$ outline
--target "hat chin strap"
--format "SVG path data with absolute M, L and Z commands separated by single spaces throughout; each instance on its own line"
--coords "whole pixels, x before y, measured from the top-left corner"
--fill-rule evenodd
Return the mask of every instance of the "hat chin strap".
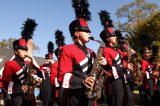
M 18 54 L 16 54 L 14 55 L 22 61 L 24 61 L 25 57 L 23 58 Z

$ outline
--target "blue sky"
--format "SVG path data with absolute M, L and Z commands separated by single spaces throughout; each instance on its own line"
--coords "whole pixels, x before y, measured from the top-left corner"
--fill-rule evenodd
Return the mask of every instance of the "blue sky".
M 34 51 L 34 55 L 44 57 L 44 56 L 47 52 L 47 43 L 50 41 L 55 42 L 55 36 L 54 34 L 57 29 L 63 31 L 63 36 L 64 34 L 66 41 L 65 39 L 66 44 L 68 44 L 72 43 L 72 40 L 69 32 L 68 27 L 71 21 L 75 19 L 75 14 L 71 5 L 71 0 L 1 0 L 0 5 L 0 41 L 3 39 L 7 39 L 11 37 L 17 39 L 21 37 L 20 32 L 21 34 L 21 28 L 24 21 L 28 18 L 30 18 L 35 19 L 38 24 L 37 28 L 34 34 L 33 40 L 36 45 L 40 47 L 40 50 L 36 51 Z M 90 8 L 89 9 L 92 14 L 92 21 L 89 22 L 89 26 L 92 32 L 91 35 L 92 35 L 97 39 L 99 39 L 99 34 L 102 30 L 102 27 L 100 23 L 99 17 L 97 13 L 101 10 L 106 10 L 111 13 L 111 17 L 113 21 L 116 21 L 117 19 L 115 14 L 116 10 L 125 4 L 130 3 L 128 2 L 133 2 L 133 0 L 88 0 L 90 4 Z M 100 45 L 92 41 L 90 41 L 87 45 L 88 47 L 92 49 L 96 52 L 97 48 Z M 158 0 L 146 0 L 148 1 L 160 5 L 160 1 Z

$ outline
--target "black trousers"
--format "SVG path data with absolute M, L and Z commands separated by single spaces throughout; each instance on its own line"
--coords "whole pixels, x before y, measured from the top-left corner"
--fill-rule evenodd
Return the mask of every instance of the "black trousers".
M 64 94 L 65 92 L 65 88 L 60 87 L 59 89 L 58 87 L 58 98 L 57 102 L 58 106 L 62 106 Z
M 124 91 L 124 87 L 123 78 L 120 78 L 115 80 L 109 81 L 109 93 L 107 99 L 108 97 L 108 106 L 123 106 Z
M 124 106 L 134 106 L 134 99 L 133 86 L 131 83 L 126 83 L 125 85 L 125 89 L 124 94 L 125 92 L 124 97 Z
M 37 103 L 33 100 L 31 100 L 28 98 L 29 99 L 24 98 L 23 94 L 16 94 L 12 95 L 5 95 L 9 97 L 6 98 L 8 98 L 5 103 L 6 106 L 35 106 L 36 104 Z
M 63 101 L 68 101 L 68 104 L 67 102 L 62 104 L 64 105 L 62 106 L 94 106 L 94 102 L 87 98 L 85 92 L 85 90 L 83 89 L 77 89 L 73 90 L 68 90 L 68 92 L 65 91 L 65 96 L 63 99 L 67 99 L 69 100 L 65 100 Z M 64 98 L 66 97 L 67 95 L 67 98 Z
M 151 100 L 154 94 L 154 84 L 153 79 L 147 79 L 146 82 L 147 80 L 148 89 L 145 90 L 145 106 L 150 106 Z
M 54 96 L 53 92 L 54 94 L 53 90 L 53 86 L 49 77 L 50 76 L 46 76 L 46 78 L 47 79 L 43 80 L 41 89 L 40 90 L 40 97 L 43 102 L 43 106 L 53 106 L 53 94 Z
M 153 96 L 151 100 L 150 106 L 160 106 L 160 81 L 159 79 L 157 83 L 157 87 L 156 91 L 155 91 Z

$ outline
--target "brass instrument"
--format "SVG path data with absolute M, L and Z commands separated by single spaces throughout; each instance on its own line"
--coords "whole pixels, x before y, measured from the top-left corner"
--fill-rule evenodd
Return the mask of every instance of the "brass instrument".
M 129 52 L 131 48 L 128 41 L 127 43 L 126 41 L 127 45 L 127 50 L 128 54 L 127 52 L 128 56 L 128 63 L 132 63 L 133 65 L 133 71 L 129 70 L 132 76 L 131 81 L 133 83 L 137 85 L 138 86 L 142 86 L 143 84 L 143 73 L 141 69 L 141 65 L 138 59 L 138 56 L 135 54 L 133 54 L 129 53 Z
M 155 63 L 155 69 L 154 70 L 158 71 L 160 73 L 160 42 L 154 41 L 152 45 L 152 51 L 153 53 L 152 54 L 154 59 L 153 60 Z M 160 81 L 160 74 L 157 76 L 157 80 Z
M 141 65 L 138 59 L 138 57 L 134 57 L 133 60 L 134 73 L 133 71 L 134 75 L 133 73 L 134 77 L 134 84 L 136 84 L 138 86 L 142 86 L 143 84 L 143 73 L 141 69 Z
M 27 73 L 27 77 L 25 81 L 25 85 L 29 86 L 28 87 L 27 93 L 26 91 L 25 94 L 25 98 L 30 99 L 28 100 L 33 100 L 34 96 L 34 90 L 38 83 L 39 83 L 39 79 L 36 77 L 39 77 L 34 74 L 36 73 L 34 68 L 33 67 L 33 61 L 32 57 L 28 56 L 24 57 L 27 58 L 29 58 L 31 61 L 28 66 Z
M 106 45 L 102 42 L 98 40 L 94 40 L 93 36 L 92 38 L 91 36 L 90 39 L 97 42 L 101 44 L 98 50 L 98 52 L 95 60 L 93 64 L 93 67 L 91 71 L 87 76 L 88 77 L 95 77 L 95 80 L 93 88 L 87 88 L 86 92 L 85 92 L 88 98 L 92 99 L 93 100 L 98 100 L 101 96 L 103 88 L 104 76 L 105 78 L 102 66 L 99 64 L 99 61 L 103 55 L 103 49 L 105 46 Z

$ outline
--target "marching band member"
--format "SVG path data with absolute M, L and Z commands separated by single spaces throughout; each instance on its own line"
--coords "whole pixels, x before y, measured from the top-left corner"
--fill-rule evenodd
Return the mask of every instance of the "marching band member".
M 59 60 L 61 52 L 61 48 L 65 45 L 64 40 L 65 42 L 65 37 L 63 36 L 63 32 L 59 30 L 56 30 L 55 32 L 55 36 L 57 47 L 57 48 L 54 53 L 55 53 L 56 57 L 57 57 L 57 61 L 54 62 L 51 68 L 52 72 L 51 70 L 51 77 L 50 75 L 52 83 L 54 87 L 54 104 L 58 104 L 58 106 L 62 106 L 63 96 L 64 87 L 63 89 L 60 84 L 58 82 L 57 77 L 59 72 L 59 68 L 58 63 L 59 65 Z
M 76 19 L 70 23 L 69 28 L 70 33 L 72 38 L 73 38 L 74 44 L 70 44 L 62 47 L 61 52 L 61 54 L 59 62 L 59 69 L 60 67 L 59 73 L 58 80 L 62 86 L 65 90 L 63 101 L 64 101 L 63 105 L 65 106 L 69 105 L 70 106 L 93 106 L 95 102 L 88 99 L 85 93 L 87 87 L 89 88 L 93 87 L 94 81 L 94 77 L 86 77 L 92 69 L 92 61 L 95 55 L 95 54 L 93 51 L 86 47 L 86 44 L 89 40 L 90 34 L 90 30 L 88 26 L 87 21 L 90 20 L 90 13 L 87 9 L 88 5 L 87 0 L 73 0 L 73 7 L 75 7 L 75 11 L 77 16 L 77 19 Z M 101 62 L 102 64 L 106 64 L 106 62 L 104 58 Z
M 45 55 L 45 59 L 46 59 L 44 64 L 40 65 L 40 69 L 43 73 L 43 78 L 40 90 L 40 97 L 43 103 L 43 106 L 53 106 L 53 86 L 51 82 L 50 75 L 52 70 L 51 69 L 52 65 L 54 62 L 53 58 L 54 44 L 51 42 L 49 42 L 48 45 L 48 54 Z
M 150 106 L 151 99 L 154 94 L 154 82 L 153 75 L 152 64 L 148 61 L 151 55 L 151 54 L 147 47 L 143 47 L 145 48 L 140 49 L 140 53 L 142 57 L 141 63 L 141 67 L 143 72 L 144 77 L 144 81 L 143 85 L 145 92 L 145 104 L 146 106 Z
M 28 41 L 32 38 L 33 32 L 35 29 L 35 28 L 37 25 L 33 19 L 30 19 L 28 18 L 23 25 L 24 25 L 21 35 L 23 37 L 13 42 L 13 46 L 15 57 L 13 60 L 7 61 L 6 60 L 3 72 L 2 81 L 6 94 L 5 96 L 10 98 L 11 102 L 11 104 L 5 104 L 11 106 L 11 105 L 16 106 L 35 106 L 36 104 L 34 96 L 34 91 L 32 88 L 33 87 L 31 84 L 31 89 L 29 83 L 33 83 L 31 82 L 29 82 L 29 76 L 35 72 L 34 70 L 33 73 L 29 73 L 30 69 L 29 71 L 30 64 L 33 64 L 31 68 L 32 68 L 38 72 L 39 72 L 39 70 L 34 63 L 31 63 L 33 59 L 33 58 L 31 55 L 31 53 L 28 53 Z M 30 94 L 29 92 L 31 92 L 31 96 L 34 98 L 27 97 L 27 94 Z M 29 56 L 31 60 L 26 60 L 26 56 L 27 57 Z M 36 77 L 36 81 L 40 81 L 39 77 Z M 36 76 L 35 74 L 34 76 Z
M 20 39 L 15 41 L 14 40 L 13 44 L 15 56 L 15 59 L 6 62 L 4 67 L 2 80 L 5 91 L 6 89 L 7 94 L 11 95 L 11 100 L 13 105 L 16 106 L 26 106 L 30 105 L 33 106 L 35 105 L 35 101 L 33 100 L 32 102 L 28 97 L 28 101 L 27 98 L 24 98 L 25 94 L 26 91 L 27 93 L 28 87 L 25 83 L 25 81 L 27 77 L 27 71 L 28 69 L 26 61 L 24 60 L 27 54 L 27 50 L 28 50 L 26 43 L 27 42 L 23 39 Z M 7 104 L 10 105 L 12 104 Z
M 132 70 L 125 69 L 123 70 L 124 72 L 124 84 L 125 82 L 124 86 L 125 84 L 124 89 L 124 106 L 134 106 L 134 96 L 133 92 L 134 76 Z M 132 62 L 133 54 L 134 56 L 135 52 L 132 48 L 128 47 L 129 46 L 128 42 L 129 43 L 124 37 L 123 39 L 121 32 L 118 30 L 115 31 L 117 38 L 118 45 L 117 49 L 121 55 L 122 56 L 122 60 L 127 64 L 128 62 Z
M 111 106 L 123 106 L 124 89 L 123 82 L 124 84 L 124 80 L 123 76 L 124 74 L 123 72 L 123 68 L 130 68 L 132 71 L 132 65 L 130 64 L 123 64 L 121 55 L 120 54 L 115 47 L 116 43 L 117 43 L 116 38 L 115 32 L 113 31 L 112 26 L 113 28 L 112 21 L 113 20 L 111 20 L 108 12 L 106 11 L 102 11 L 99 13 L 100 15 L 101 22 L 103 27 L 104 25 L 104 30 L 100 33 L 100 37 L 102 40 L 106 45 L 106 46 L 103 51 L 104 56 L 108 63 L 106 68 L 105 69 L 108 73 L 108 79 L 107 77 L 108 83 L 108 96 L 107 94 L 108 100 L 108 105 Z

